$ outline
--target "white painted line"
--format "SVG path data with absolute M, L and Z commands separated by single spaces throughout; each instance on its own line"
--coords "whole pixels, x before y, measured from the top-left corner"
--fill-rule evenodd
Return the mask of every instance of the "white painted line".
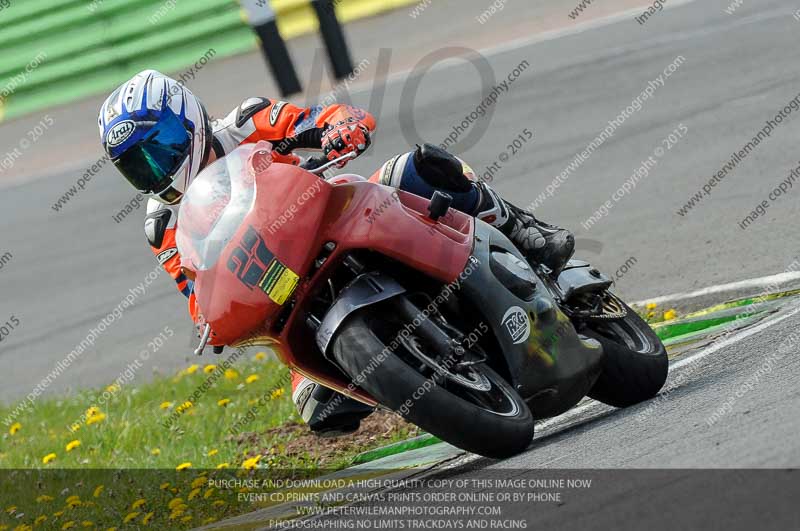
M 800 304 L 791 311 L 785 314 L 776 316 L 759 324 L 712 345 L 690 357 L 680 359 L 670 365 L 671 376 L 673 371 L 696 362 L 726 347 L 745 339 L 793 316 L 800 313 Z M 594 409 L 602 409 L 611 407 L 594 400 L 590 400 L 572 409 L 557 417 L 551 418 L 535 425 L 536 433 L 532 442 L 537 442 L 540 432 L 554 426 L 565 424 L 571 420 L 584 415 Z M 465 457 L 453 467 L 457 468 L 482 458 L 478 455 L 466 453 Z M 539 465 L 544 466 L 567 457 L 573 454 L 568 454 Z M 586 420 L 590 418 L 585 415 Z
M 628 304 L 639 306 L 643 306 L 648 303 L 654 303 L 659 304 L 678 300 L 691 299 L 707 295 L 712 294 L 751 288 L 761 288 L 773 286 L 777 289 L 780 285 L 791 281 L 800 279 L 800 271 L 792 271 L 773 275 L 711 286 L 693 291 L 680 293 L 670 294 L 634 302 Z
M 642 13 L 652 3 L 644 1 L 642 7 L 634 8 L 622 12 L 583 22 L 570 27 L 545 32 L 532 36 L 510 41 L 478 50 L 485 57 L 495 56 L 520 48 L 580 33 L 626 20 Z M 0 189 L 17 186 L 22 184 L 51 176 L 55 174 L 76 172 L 89 166 L 97 159 L 87 159 L 78 163 L 67 163 L 56 167 L 30 174 L 21 173 L 13 178 L 0 181 Z M 383 85 L 395 84 L 406 80 L 414 69 L 407 69 L 387 75 Z M 354 83 L 349 89 L 349 94 L 367 93 L 374 89 L 377 80 Z M 435 64 L 431 71 L 449 68 L 454 66 L 463 65 L 463 59 L 455 58 Z M 697 0 L 674 0 L 663 5 L 663 9 L 670 9 L 694 2 Z M 332 92 L 320 95 L 320 100 L 328 97 Z
M 670 364 L 670 372 L 676 370 L 698 361 L 724 348 L 741 341 L 770 327 L 800 312 L 800 305 L 788 313 L 771 318 L 751 328 L 746 329 L 722 341 L 715 343 L 691 356 L 680 359 Z M 580 417 L 591 410 L 605 407 L 602 403 L 592 400 L 557 416 L 536 425 L 536 432 L 558 425 L 562 425 L 575 418 Z
M 722 341 L 715 343 L 708 347 L 689 357 L 680 359 L 670 365 L 670 370 L 677 369 L 696 362 L 721 349 L 743 340 L 776 324 L 800 312 L 800 305 L 791 311 L 785 314 L 776 316 L 761 323 L 751 328 L 746 329 Z
M 554 425 L 562 424 L 576 417 L 580 417 L 586 412 L 604 405 L 601 403 L 594 400 L 590 400 L 582 405 L 571 409 L 559 416 L 548 419 L 541 423 L 535 426 L 537 431 L 540 430 L 546 429 Z
M 526 37 L 479 50 L 484 56 L 491 56 L 543 42 L 585 32 L 589 30 L 614 24 L 621 21 L 630 20 L 645 11 L 653 2 L 646 2 L 640 7 L 633 8 L 614 14 L 580 23 L 570 27 L 561 28 L 541 33 L 530 37 Z M 671 9 L 695 2 L 697 0 L 675 0 L 664 4 L 663 9 Z
M 652 3 L 648 2 L 641 6 L 603 17 L 583 22 L 569 27 L 543 32 L 530 37 L 525 37 L 477 50 L 483 57 L 491 57 L 535 44 L 581 33 L 594 29 L 614 24 L 621 21 L 630 20 L 637 15 L 641 14 Z M 394 84 L 401 81 L 405 81 L 414 70 L 406 69 L 387 75 L 384 85 Z M 463 58 L 453 58 L 436 63 L 429 71 L 440 70 L 463 64 Z M 373 88 L 376 80 L 353 84 L 350 94 L 369 92 Z M 663 9 L 671 9 L 695 2 L 697 0 L 676 0 L 663 5 Z

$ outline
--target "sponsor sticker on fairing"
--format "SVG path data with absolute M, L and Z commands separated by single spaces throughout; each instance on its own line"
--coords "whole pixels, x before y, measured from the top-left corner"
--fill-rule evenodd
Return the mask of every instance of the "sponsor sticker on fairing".
M 521 308 L 517 306 L 513 306 L 507 310 L 502 319 L 501 324 L 509 334 L 514 344 L 520 344 L 524 342 L 529 338 L 531 330 L 530 320 L 526 312 Z

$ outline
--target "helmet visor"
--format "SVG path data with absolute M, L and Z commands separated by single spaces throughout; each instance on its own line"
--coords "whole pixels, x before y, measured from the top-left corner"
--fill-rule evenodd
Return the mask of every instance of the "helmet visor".
M 189 155 L 191 148 L 192 135 L 181 121 L 171 110 L 167 109 L 162 117 L 142 139 L 126 150 L 113 162 L 126 179 L 137 189 L 144 193 L 153 194 L 158 194 L 171 185 L 177 171 Z

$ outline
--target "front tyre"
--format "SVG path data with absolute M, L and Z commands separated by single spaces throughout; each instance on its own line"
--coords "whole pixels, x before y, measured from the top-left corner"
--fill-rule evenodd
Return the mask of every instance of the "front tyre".
M 593 319 L 582 332 L 599 341 L 604 349 L 605 355 L 601 375 L 588 395 L 592 398 L 615 407 L 627 407 L 654 398 L 660 391 L 667 379 L 669 363 L 666 350 L 660 339 L 651 328 L 636 312 L 615 296 L 607 294 L 615 307 L 625 313 L 624 317 L 613 319 Z
M 476 391 L 442 378 L 437 374 L 426 377 L 424 364 L 415 363 L 410 351 L 426 343 L 417 339 L 393 350 L 387 347 L 400 329 L 396 326 L 387 326 L 386 320 L 374 317 L 375 309 L 367 308 L 352 314 L 333 339 L 332 352 L 337 363 L 359 386 L 369 393 L 382 405 L 401 414 L 404 418 L 445 441 L 465 450 L 491 458 L 504 458 L 524 451 L 533 439 L 534 425 L 533 417 L 527 405 L 503 378 L 484 363 L 470 365 L 471 377 L 479 379 L 487 387 L 485 391 Z M 425 354 L 433 359 L 436 354 L 428 350 Z M 465 382 L 469 382 L 470 375 L 465 374 Z

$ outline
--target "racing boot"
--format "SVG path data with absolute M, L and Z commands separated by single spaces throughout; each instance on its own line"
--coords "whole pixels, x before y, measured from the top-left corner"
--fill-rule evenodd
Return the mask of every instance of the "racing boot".
M 336 437 L 357 431 L 360 426 L 360 421 L 372 413 L 375 409 L 318 384 L 294 372 L 292 378 L 293 391 L 292 398 L 302 419 L 306 422 L 312 432 L 322 437 Z
M 551 276 L 556 279 L 573 254 L 575 243 L 573 234 L 568 230 L 542 222 L 526 211 L 500 198 L 497 193 L 484 183 L 478 183 L 482 193 L 481 205 L 478 210 L 476 217 L 496 227 L 510 239 L 530 262 L 544 265 L 551 270 Z

